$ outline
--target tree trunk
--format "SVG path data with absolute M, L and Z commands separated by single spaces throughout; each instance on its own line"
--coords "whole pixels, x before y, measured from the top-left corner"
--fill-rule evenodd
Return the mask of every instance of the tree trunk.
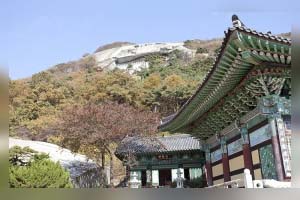
M 157 110 L 157 105 L 154 105 L 154 111 L 156 114 Z
M 101 157 L 102 167 L 104 171 L 105 168 L 105 153 L 103 150 L 102 152 L 101 155 L 102 153 Z
M 110 157 L 110 186 L 113 187 L 113 181 L 112 183 L 113 177 L 113 170 L 114 166 L 113 159 L 113 154 L 109 148 L 110 147 L 105 147 L 107 152 L 108 152 L 108 153 Z
M 114 165 L 113 158 L 113 154 L 110 154 L 110 184 L 113 188 L 114 184 L 113 186 L 113 180 L 114 176 L 113 178 Z

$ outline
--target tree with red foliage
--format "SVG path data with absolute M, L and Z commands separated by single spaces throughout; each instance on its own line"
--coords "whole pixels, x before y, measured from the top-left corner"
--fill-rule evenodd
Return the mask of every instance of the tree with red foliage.
M 98 163 L 102 162 L 101 166 L 104 168 L 105 162 L 105 155 L 109 155 L 110 159 L 111 169 L 110 171 L 112 172 L 113 164 L 112 158 L 114 153 L 110 145 L 120 143 L 123 138 L 127 136 L 150 136 L 156 133 L 159 120 L 158 114 L 149 111 L 136 108 L 126 104 L 120 104 L 113 102 L 106 102 L 98 105 L 92 104 L 88 104 L 83 106 L 79 105 L 75 105 L 67 108 L 62 113 L 58 127 L 59 132 L 62 137 L 62 145 L 69 148 L 75 152 L 83 152 L 89 157 L 98 161 Z M 112 173 L 111 172 L 111 180 L 112 178 Z

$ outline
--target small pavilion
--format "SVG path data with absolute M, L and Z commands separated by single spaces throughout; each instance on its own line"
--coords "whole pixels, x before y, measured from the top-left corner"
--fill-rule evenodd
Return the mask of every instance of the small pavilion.
M 117 148 L 116 155 L 123 163 L 126 167 L 127 174 L 130 178 L 129 183 L 131 182 L 135 173 L 140 187 L 169 187 L 176 182 L 176 180 L 179 176 L 185 180 L 191 180 L 205 177 L 203 167 L 205 163 L 204 153 L 201 149 L 201 144 L 198 140 L 186 134 L 177 134 L 179 135 L 164 136 L 148 138 L 126 137 Z M 129 153 L 134 155 L 134 161 L 128 158 Z

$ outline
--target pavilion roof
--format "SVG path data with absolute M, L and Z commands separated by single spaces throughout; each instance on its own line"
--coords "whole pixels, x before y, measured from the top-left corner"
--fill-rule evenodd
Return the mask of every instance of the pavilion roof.
M 199 140 L 194 138 L 190 135 L 186 134 L 179 134 L 175 135 L 168 136 L 152 137 L 127 137 L 123 139 L 121 143 L 118 147 L 116 151 L 116 155 L 120 155 L 128 153 L 139 154 L 146 154 L 165 153 L 170 152 L 191 151 L 200 150 L 201 146 Z
M 200 132 L 199 138 L 206 139 L 217 131 L 222 130 L 225 126 L 230 124 L 236 119 L 253 109 L 256 101 L 262 94 L 253 94 L 257 91 L 252 91 L 256 83 L 251 83 L 249 87 L 239 94 L 236 93 L 242 84 L 249 84 L 251 78 L 255 76 L 257 81 L 258 75 L 264 73 L 268 75 L 265 77 L 261 76 L 264 80 L 271 76 L 277 78 L 270 80 L 273 86 L 282 81 L 281 76 L 290 76 L 285 72 L 275 69 L 276 67 L 267 70 L 263 70 L 250 71 L 257 66 L 265 66 L 271 64 L 271 66 L 291 66 L 291 39 L 273 35 L 270 32 L 264 33 L 245 27 L 243 23 L 234 23 L 233 27 L 228 28 L 225 34 L 222 44 L 214 63 L 210 70 L 196 91 L 176 113 L 162 120 L 162 124 L 158 127 L 161 131 L 180 132 L 191 133 Z M 219 121 L 216 115 L 226 115 L 227 109 L 218 109 L 226 103 L 229 105 L 240 101 L 240 105 L 231 106 L 232 113 L 227 116 L 220 116 Z M 215 116 L 207 116 L 214 111 Z M 199 123 L 203 123 L 201 127 L 197 127 Z M 271 93 L 279 92 L 271 90 Z M 202 134 L 201 131 L 207 132 Z M 217 125 L 218 122 L 222 125 Z M 232 98 L 236 95 L 235 99 Z

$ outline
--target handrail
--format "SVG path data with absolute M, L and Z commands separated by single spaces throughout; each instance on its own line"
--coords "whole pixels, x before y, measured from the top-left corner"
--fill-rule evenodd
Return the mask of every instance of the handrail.
M 226 182 L 222 183 L 211 186 L 206 187 L 209 188 L 229 188 L 227 187 L 232 186 L 232 188 L 237 188 L 239 187 L 239 183 L 243 183 L 243 180 L 239 179 L 235 179 L 237 180 L 233 180 Z
M 207 188 L 229 188 L 230 185 L 232 189 L 233 188 L 238 188 L 239 186 L 239 184 L 245 187 L 246 188 L 289 188 L 291 187 L 291 183 L 289 180 L 288 182 L 278 181 L 273 179 L 269 179 L 253 180 L 249 169 L 245 169 L 244 172 L 244 179 L 239 179 L 233 180 L 226 182 L 210 186 L 206 187 Z

